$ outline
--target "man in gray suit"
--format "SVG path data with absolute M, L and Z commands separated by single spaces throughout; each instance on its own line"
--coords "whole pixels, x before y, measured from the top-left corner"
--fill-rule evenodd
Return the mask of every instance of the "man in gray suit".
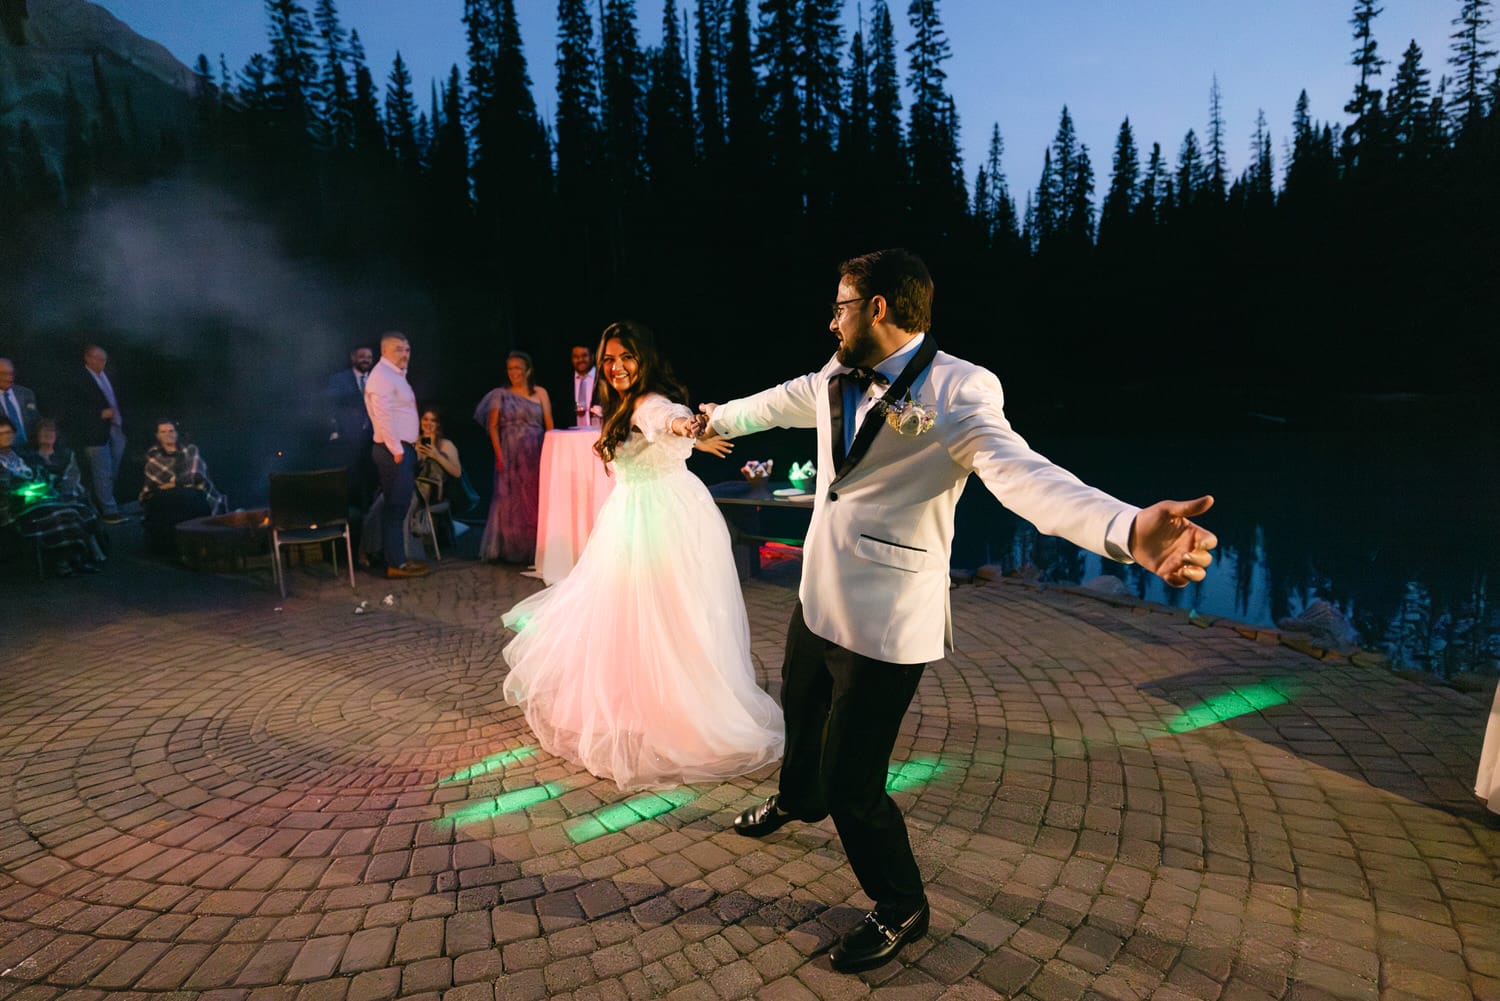
M 36 426 L 39 416 L 34 394 L 30 389 L 15 384 L 15 367 L 10 359 L 0 357 L 0 414 L 10 419 L 16 428 L 17 434 L 14 444 L 19 447 L 34 448 Z
M 1138 562 L 1175 587 L 1203 579 L 1217 540 L 1189 519 L 1211 507 L 1212 497 L 1136 508 L 1097 490 L 1032 450 L 1007 422 L 1000 383 L 989 370 L 939 351 L 930 330 L 933 282 L 923 261 L 907 251 L 887 249 L 842 263 L 830 328 L 839 344 L 823 369 L 737 401 L 702 405 L 709 429 L 729 438 L 777 426 L 817 428 L 817 488 L 804 548 L 799 600 L 791 619 L 782 670 L 786 745 L 777 794 L 737 816 L 733 826 L 742 836 L 763 837 L 792 820 L 814 822 L 831 815 L 861 888 L 877 905 L 829 954 L 834 969 L 849 973 L 881 966 L 928 929 L 929 907 L 901 813 L 885 791 L 887 767 L 905 713 L 927 662 L 941 658 L 951 641 L 948 589 L 955 506 L 971 472 L 1003 503 L 1040 529 L 1119 562 Z

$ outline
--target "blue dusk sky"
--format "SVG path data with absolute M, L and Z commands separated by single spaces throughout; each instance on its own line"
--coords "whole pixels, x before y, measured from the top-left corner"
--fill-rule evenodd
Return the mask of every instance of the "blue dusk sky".
M 992 125 L 998 122 L 1005 144 L 1005 168 L 1011 192 L 1019 202 L 1033 189 L 1065 104 L 1092 156 L 1100 198 L 1107 186 L 1114 143 L 1121 121 L 1129 116 L 1143 162 L 1156 141 L 1171 164 L 1189 127 L 1206 135 L 1211 81 L 1219 79 L 1231 171 L 1237 175 L 1247 162 L 1258 108 L 1266 111 L 1279 170 L 1283 167 L 1292 114 L 1299 91 L 1306 88 L 1317 121 L 1344 121 L 1343 106 L 1353 91 L 1351 0 L 1132 0 L 947 0 L 938 6 L 953 52 L 945 67 L 960 117 L 966 172 L 971 182 L 986 153 Z M 419 105 L 425 109 L 429 80 L 445 77 L 451 65 L 464 66 L 463 0 L 341 0 L 338 6 L 345 27 L 358 30 L 381 89 L 398 49 L 412 70 Z M 262 0 L 103 0 L 101 6 L 190 65 L 203 52 L 216 66 L 221 53 L 235 73 L 250 55 L 267 47 Z M 1433 86 L 1449 69 L 1450 37 L 1460 0 L 1386 0 L 1374 27 L 1380 55 L 1390 62 L 1377 86 L 1389 87 L 1402 54 L 1412 39 L 1421 47 Z M 549 121 L 555 102 L 555 0 L 517 0 L 534 96 Z M 638 0 L 640 38 L 648 45 L 659 41 L 663 3 Z M 905 0 L 888 0 L 901 47 L 910 40 Z M 859 7 L 869 0 L 850 0 L 845 9 L 851 30 Z

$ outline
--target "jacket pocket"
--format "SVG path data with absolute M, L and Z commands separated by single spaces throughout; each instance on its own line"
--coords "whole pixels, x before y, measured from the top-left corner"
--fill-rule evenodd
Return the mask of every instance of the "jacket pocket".
M 929 561 L 927 550 L 903 545 L 862 534 L 857 538 L 854 551 L 856 555 L 866 560 L 908 572 L 915 573 L 925 569 Z

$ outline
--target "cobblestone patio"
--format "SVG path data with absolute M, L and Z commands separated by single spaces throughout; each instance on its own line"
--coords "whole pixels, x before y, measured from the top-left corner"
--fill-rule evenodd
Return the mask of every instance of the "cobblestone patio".
M 829 823 L 790 826 L 758 843 L 726 831 L 733 814 L 774 789 L 774 769 L 722 784 L 631 796 L 539 751 L 518 712 L 502 703 L 499 611 L 541 585 L 511 569 L 447 559 L 427 579 L 389 582 L 362 574 L 355 596 L 320 564 L 292 569 L 290 598 L 279 601 L 267 571 L 212 577 L 124 554 L 99 577 L 37 583 L 15 564 L 0 568 L 6 657 L 0 664 L 0 998 L 197 997 L 219 1001 L 363 1001 L 438 994 L 454 1001 L 538 999 L 939 998 L 1500 999 L 1500 834 L 1469 791 L 1489 700 L 1336 658 L 1321 658 L 1178 613 L 997 580 L 953 591 L 957 651 L 927 671 L 897 747 L 891 783 L 907 815 L 933 907 L 931 934 L 884 968 L 858 977 L 832 974 L 823 952 L 866 908 Z M 800 564 L 790 560 L 745 584 L 758 671 L 773 695 Z

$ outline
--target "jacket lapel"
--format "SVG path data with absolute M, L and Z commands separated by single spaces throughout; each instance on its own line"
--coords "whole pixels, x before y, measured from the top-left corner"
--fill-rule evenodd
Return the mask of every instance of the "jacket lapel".
M 879 401 L 867 411 L 866 418 L 858 429 L 847 457 L 842 457 L 842 379 L 835 375 L 830 381 L 830 415 L 837 472 L 830 486 L 834 485 L 844 478 L 864 456 L 880 429 L 886 423 L 875 412 L 880 406 Z M 939 349 L 930 332 L 925 336 L 922 344 L 894 382 L 889 385 L 883 399 L 897 401 L 905 395 L 915 380 L 931 363 Z

